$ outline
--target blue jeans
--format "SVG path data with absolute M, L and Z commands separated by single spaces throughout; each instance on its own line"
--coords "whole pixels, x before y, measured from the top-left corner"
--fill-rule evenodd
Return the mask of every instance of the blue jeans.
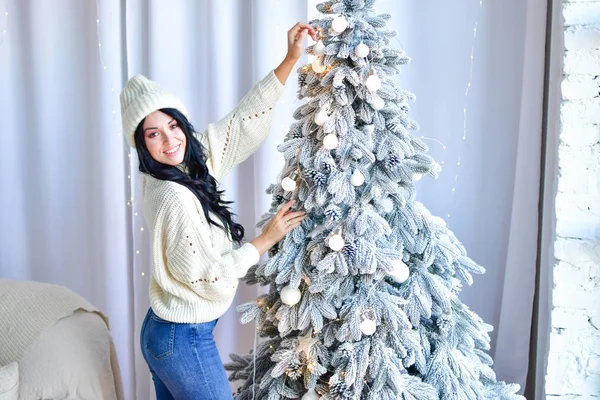
M 157 400 L 183 399 L 204 400 L 229 400 L 233 398 L 229 383 L 213 337 L 213 330 L 218 320 L 199 324 L 175 323 L 161 319 L 150 308 L 141 327 L 140 342 L 143 356 L 149 367 L 155 386 Z

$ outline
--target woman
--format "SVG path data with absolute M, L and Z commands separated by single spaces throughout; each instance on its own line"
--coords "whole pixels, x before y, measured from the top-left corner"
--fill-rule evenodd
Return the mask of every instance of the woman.
M 259 257 L 301 223 L 305 216 L 303 211 L 290 212 L 293 201 L 286 203 L 269 222 L 259 237 L 234 249 L 234 244 L 241 244 L 245 229 L 235 221 L 217 184 L 236 165 L 248 157 L 263 144 L 270 130 L 273 106 L 282 93 L 286 79 L 302 53 L 304 39 L 308 33 L 316 40 L 315 30 L 307 24 L 297 23 L 288 33 L 288 51 L 284 61 L 253 88 L 233 111 L 218 123 L 209 125 L 204 133 L 196 134 L 188 119 L 188 113 L 179 99 L 165 92 L 155 83 L 139 75 L 131 78 L 121 93 L 122 122 L 129 144 L 137 150 L 140 170 L 143 174 L 144 216 L 151 230 L 153 267 L 149 293 L 151 305 L 143 324 L 140 337 L 142 352 L 152 375 L 158 400 L 171 399 L 232 399 L 231 390 L 213 338 L 213 328 L 231 304 L 240 280 L 250 267 L 259 261 Z

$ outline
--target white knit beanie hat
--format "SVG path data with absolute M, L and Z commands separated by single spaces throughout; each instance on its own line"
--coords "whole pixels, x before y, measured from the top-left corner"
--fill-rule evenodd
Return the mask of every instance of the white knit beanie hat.
M 142 75 L 136 75 L 129 80 L 120 94 L 122 124 L 124 133 L 130 146 L 135 148 L 135 143 L 134 136 L 135 130 L 139 124 L 146 116 L 155 111 L 164 108 L 173 108 L 178 110 L 189 119 L 188 112 L 180 99 L 166 92 L 155 82 L 148 79 Z

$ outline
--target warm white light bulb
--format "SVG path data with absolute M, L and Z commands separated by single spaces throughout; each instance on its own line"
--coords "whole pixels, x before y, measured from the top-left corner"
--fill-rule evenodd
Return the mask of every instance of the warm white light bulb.
M 326 68 L 322 63 L 320 56 L 313 61 L 311 65 L 314 72 L 316 73 L 320 73 L 324 72 Z
M 337 148 L 339 141 L 337 137 L 334 133 L 333 133 L 326 135 L 323 140 L 323 145 L 327 150 L 331 150 Z

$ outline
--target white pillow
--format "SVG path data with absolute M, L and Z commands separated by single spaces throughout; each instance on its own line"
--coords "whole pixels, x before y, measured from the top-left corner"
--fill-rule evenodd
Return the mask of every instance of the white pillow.
M 0 366 L 0 400 L 18 400 L 19 382 L 19 369 L 18 364 L 16 361 L 4 366 Z

